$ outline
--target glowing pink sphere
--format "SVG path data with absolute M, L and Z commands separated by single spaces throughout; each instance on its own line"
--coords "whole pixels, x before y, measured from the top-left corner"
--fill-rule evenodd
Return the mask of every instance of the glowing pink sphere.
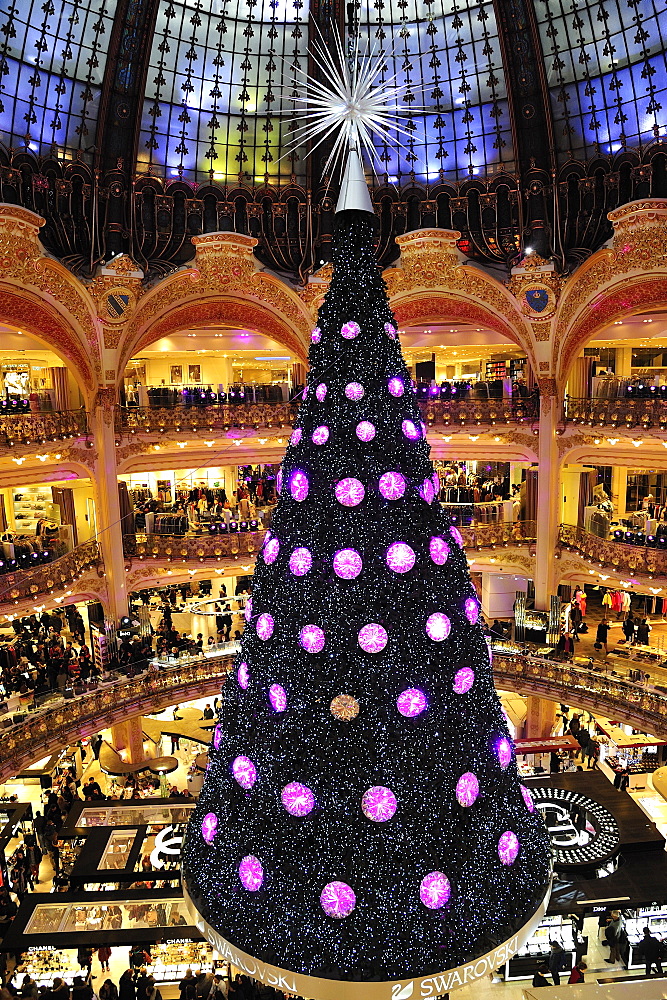
M 351 382 L 346 385 L 345 390 L 345 396 L 351 401 L 358 401 L 363 398 L 365 391 L 363 386 L 357 382 Z
M 399 713 L 407 718 L 413 718 L 419 715 L 426 709 L 428 704 L 426 696 L 421 690 L 414 688 L 408 688 L 399 695 L 396 702 Z
M 502 864 L 508 866 L 513 864 L 517 857 L 519 852 L 519 842 L 517 836 L 511 831 L 506 831 L 500 837 L 498 843 L 498 855 Z
M 360 334 L 360 327 L 354 320 L 343 324 L 340 331 L 342 338 L 349 340 L 354 339 Z
M 524 786 L 520 785 L 521 792 L 526 806 L 531 813 L 535 811 L 535 806 L 532 795 L 528 789 Z
M 387 644 L 388 639 L 388 635 L 386 631 L 380 624 L 374 623 L 370 623 L 362 627 L 358 634 L 358 642 L 360 647 L 365 651 L 371 653 L 376 653 L 382 651 Z
M 256 632 L 259 638 L 265 641 L 272 637 L 274 630 L 274 620 L 272 616 L 265 612 L 264 614 L 260 615 L 256 624 Z
M 336 919 L 343 919 L 352 913 L 356 905 L 356 896 L 351 887 L 342 881 L 333 881 L 325 886 L 320 895 L 320 903 L 326 915 Z
M 459 779 L 456 786 L 456 798 L 459 804 L 464 807 L 471 807 L 479 795 L 479 783 L 475 774 L 471 772 L 465 772 Z
M 281 713 L 285 711 L 287 706 L 287 696 L 283 687 L 277 683 L 270 686 L 268 695 L 270 703 L 274 711 L 278 713 Z
M 215 749 L 219 749 L 222 741 L 222 730 L 220 724 L 217 724 L 214 731 L 213 741 L 213 745 Z
M 304 784 L 297 782 L 291 782 L 283 788 L 281 795 L 281 801 L 283 806 L 290 815 L 301 817 L 308 815 L 315 808 L 315 798 L 312 791 Z
M 465 614 L 470 624 L 474 625 L 478 621 L 479 615 L 479 606 L 477 601 L 471 597 L 467 597 L 464 603 Z
M 355 433 L 358 439 L 366 444 L 375 438 L 376 433 L 375 426 L 369 421 L 362 421 L 357 425 Z
M 390 323 L 384 323 L 384 330 L 387 335 L 391 339 L 395 339 L 397 331 L 394 325 Z
M 282 469 L 279 469 L 276 478 L 276 490 L 279 495 L 282 491 L 283 477 Z
M 309 490 L 309 485 L 307 476 L 302 470 L 294 470 L 289 479 L 289 491 L 294 500 L 301 502 L 307 498 Z
M 405 387 L 402 379 L 397 377 L 393 377 L 388 380 L 388 392 L 394 397 L 398 398 L 404 395 Z
M 297 428 L 293 430 L 290 439 L 290 445 L 296 446 L 300 441 L 302 437 L 302 428 Z
M 317 427 L 311 436 L 311 439 L 314 444 L 319 446 L 323 445 L 328 441 L 330 432 L 327 426 L 322 425 Z
M 439 536 L 434 536 L 430 538 L 429 546 L 429 550 L 432 561 L 437 565 L 441 566 L 446 563 L 450 552 L 449 547 L 444 539 Z
M 217 831 L 218 821 L 217 816 L 213 813 L 207 813 L 202 820 L 202 837 L 207 844 L 211 844 L 215 837 Z
M 439 909 L 446 905 L 450 898 L 451 894 L 451 889 L 449 881 L 442 872 L 432 872 L 425 876 L 420 885 L 420 899 L 425 906 L 430 909 Z
M 373 786 L 364 793 L 361 804 L 362 811 L 366 817 L 374 822 L 385 822 L 392 818 L 396 811 L 397 807 L 397 801 L 392 791 L 388 787 L 380 786 Z
M 360 554 L 352 548 L 339 550 L 334 554 L 333 563 L 333 567 L 334 571 L 339 578 L 346 580 L 355 579 L 362 572 L 363 564 Z
M 239 686 L 246 691 L 249 685 L 250 676 L 248 666 L 246 662 L 242 662 L 239 666 L 237 672 L 237 679 Z
M 402 431 L 405 437 L 410 440 L 419 440 L 421 433 L 420 429 L 412 420 L 406 419 L 402 423 Z
M 263 556 L 265 563 L 269 565 L 276 561 L 280 548 L 280 543 L 277 537 L 272 537 L 264 547 L 263 552 Z
M 315 395 L 318 401 L 323 401 L 327 395 L 328 389 L 327 384 L 321 383 L 317 386 Z
M 319 343 L 321 339 L 321 331 L 319 327 L 313 329 L 311 336 L 311 342 L 315 344 Z
M 306 575 L 312 567 L 312 556 L 309 550 L 305 547 L 299 547 L 294 549 L 290 557 L 289 566 L 291 573 L 295 576 L 300 577 Z
M 468 692 L 473 685 L 475 678 L 474 671 L 469 667 L 463 667 L 457 671 L 454 677 L 453 688 L 454 692 L 458 694 L 463 694 Z
M 429 504 L 431 504 L 435 498 L 435 490 L 432 481 L 429 479 L 425 479 L 419 490 L 420 496 Z
M 459 530 L 455 527 L 450 527 L 449 531 L 452 538 L 462 547 L 464 543 L 463 538 Z
M 253 786 L 257 778 L 257 773 L 254 763 L 246 756 L 240 756 L 234 759 L 231 768 L 233 776 L 239 785 L 246 790 L 250 790 Z
M 317 626 L 311 624 L 303 627 L 300 632 L 299 639 L 301 645 L 307 652 L 314 653 L 318 653 L 324 648 L 325 642 L 325 634 L 323 630 Z
M 403 542 L 396 542 L 390 545 L 386 554 L 386 562 L 389 569 L 397 573 L 408 573 L 413 567 L 416 560 L 416 555 L 414 551 L 410 546 Z
M 252 597 L 248 597 L 245 604 L 244 613 L 245 622 L 249 622 L 252 616 Z
M 512 758 L 512 748 L 508 739 L 504 737 L 497 743 L 496 750 L 500 765 L 503 770 L 507 768 L 511 762 Z
M 350 477 L 341 480 L 336 484 L 335 491 L 336 498 L 342 506 L 351 507 L 359 505 L 363 500 L 365 496 L 365 489 L 362 483 L 357 478 Z
M 407 484 L 405 478 L 401 473 L 390 471 L 381 476 L 379 482 L 379 490 L 384 499 L 391 500 L 399 499 L 404 495 Z
M 451 631 L 451 624 L 449 618 L 443 613 L 437 612 L 429 616 L 426 623 L 425 629 L 428 636 L 434 641 L 439 642 L 447 639 Z
M 263 868 L 259 860 L 255 856 L 249 855 L 243 858 L 239 866 L 239 877 L 242 884 L 246 890 L 253 892 L 258 891 L 263 883 L 264 877 L 264 873 Z

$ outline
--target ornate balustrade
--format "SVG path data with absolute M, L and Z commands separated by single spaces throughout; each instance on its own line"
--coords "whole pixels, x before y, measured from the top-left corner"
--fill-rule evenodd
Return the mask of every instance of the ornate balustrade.
M 667 430 L 667 399 L 639 398 L 591 398 L 581 399 L 568 397 L 565 406 L 565 420 L 567 424 L 636 428 L 647 430 L 653 427 Z
M 185 537 L 157 535 L 125 535 L 123 541 L 125 555 L 139 560 L 164 559 L 168 561 L 190 561 L 239 556 L 254 557 L 263 544 L 266 530 Z
M 48 593 L 68 587 L 88 568 L 98 564 L 100 556 L 98 541 L 92 540 L 76 547 L 69 553 L 49 563 L 26 570 L 0 575 L 0 603 L 17 601 L 26 598 Z
M 577 551 L 587 559 L 607 567 L 630 574 L 639 572 L 654 576 L 667 574 L 667 550 L 643 546 L 630 545 L 601 538 L 577 526 L 562 524 L 559 529 L 559 544 L 567 549 Z
M 485 524 L 479 524 L 459 529 L 464 541 L 464 545 L 467 549 L 491 547 L 535 541 L 536 537 L 536 521 L 525 521 L 523 522 L 496 522 Z
M 532 398 L 475 399 L 471 398 L 461 400 L 431 397 L 418 400 L 424 419 L 428 426 L 492 426 L 523 423 L 528 423 L 539 419 L 539 401 Z
M 75 698 L 37 711 L 22 722 L 3 731 L 0 761 L 0 783 L 40 759 L 62 749 L 84 736 L 91 735 L 129 717 L 160 712 L 171 705 L 214 695 L 233 666 L 233 655 L 223 654 L 172 666 L 167 665 L 133 679 L 121 679 Z M 617 677 L 575 667 L 570 664 L 530 656 L 495 654 L 493 663 L 495 684 L 501 689 L 540 695 L 550 700 L 564 702 L 628 723 L 659 738 L 667 738 L 667 693 L 649 689 Z
M 11 449 L 17 447 L 42 444 L 75 438 L 87 433 L 87 416 L 84 410 L 69 410 L 67 411 L 54 411 L 0 415 L 0 449 Z

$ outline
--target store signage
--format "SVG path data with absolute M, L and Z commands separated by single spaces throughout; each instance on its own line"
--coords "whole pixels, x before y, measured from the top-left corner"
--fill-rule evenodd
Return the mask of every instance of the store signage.
M 117 635 L 121 638 L 126 638 L 136 634 L 141 624 L 139 620 L 128 616 L 123 616 L 120 620 Z
M 153 869 L 158 870 L 165 867 L 166 861 L 165 855 L 170 858 L 180 857 L 183 843 L 183 833 L 179 833 L 174 826 L 169 825 L 160 830 L 155 839 L 155 845 L 150 855 L 150 861 Z
M 614 816 L 596 801 L 576 791 L 546 786 L 532 786 L 531 792 L 536 807 L 542 814 L 551 838 L 555 866 L 585 865 L 604 864 L 620 850 L 620 833 Z

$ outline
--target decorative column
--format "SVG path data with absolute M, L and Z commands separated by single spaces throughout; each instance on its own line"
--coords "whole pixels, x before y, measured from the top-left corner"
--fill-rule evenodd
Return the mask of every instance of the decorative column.
M 627 488 L 627 467 L 619 466 L 612 466 L 611 497 L 614 508 L 615 517 L 624 517 L 626 510 Z
M 129 763 L 141 763 L 147 758 L 144 749 L 143 716 L 134 716 L 111 727 L 111 742 L 117 751 L 126 751 L 123 758 Z
M 549 737 L 552 732 L 556 718 L 557 704 L 537 696 L 529 695 L 527 699 L 527 711 L 524 726 L 524 738 L 528 739 Z
M 549 610 L 549 596 L 557 592 L 559 563 L 554 557 L 558 536 L 561 497 L 559 452 L 556 432 L 561 404 L 556 395 L 556 381 L 552 378 L 539 378 L 540 396 L 540 409 L 538 451 L 538 475 L 536 532 L 537 538 L 535 564 L 535 606 L 541 610 Z

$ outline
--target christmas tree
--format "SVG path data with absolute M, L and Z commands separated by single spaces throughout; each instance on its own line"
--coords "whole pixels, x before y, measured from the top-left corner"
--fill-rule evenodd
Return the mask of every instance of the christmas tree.
M 361 194 L 361 207 L 338 212 L 332 281 L 313 331 L 308 384 L 281 471 L 280 499 L 256 567 L 240 658 L 224 687 L 206 781 L 185 842 L 184 871 L 187 890 L 204 920 L 241 951 L 280 968 L 328 979 L 390 980 L 445 970 L 485 953 L 525 924 L 544 897 L 550 872 L 546 830 L 519 778 L 511 740 L 493 682 L 490 654 L 460 537 L 436 499 L 438 486 L 417 403 L 374 252 L 375 220 Z M 353 205 L 364 177 L 355 153 L 345 203 Z

